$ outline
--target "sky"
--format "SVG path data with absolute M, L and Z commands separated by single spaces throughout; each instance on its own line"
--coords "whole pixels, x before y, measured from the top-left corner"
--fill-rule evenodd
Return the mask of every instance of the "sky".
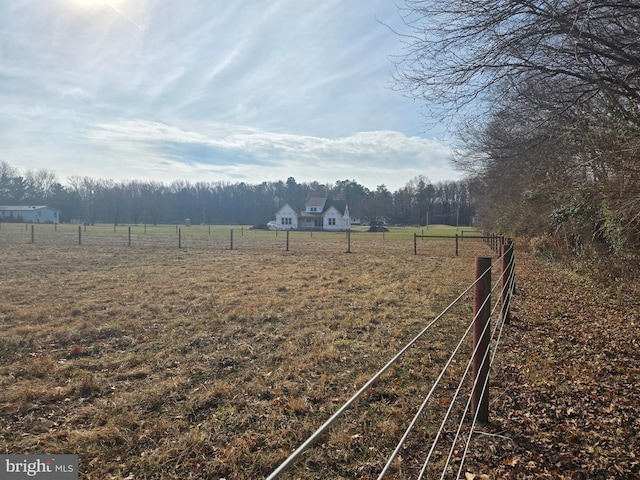
M 354 180 L 371 189 L 383 184 L 393 191 L 420 175 L 434 182 L 461 178 L 449 163 L 450 147 L 422 116 L 421 105 L 393 89 L 394 58 L 403 52 L 402 40 L 391 30 L 403 28 L 395 2 L 388 0 L 244 0 L 17 0 L 0 3 L 0 159 L 23 171 L 45 169 L 55 172 L 62 184 L 70 175 L 119 180 L 237 182 L 287 181 L 333 183 L 339 180 Z

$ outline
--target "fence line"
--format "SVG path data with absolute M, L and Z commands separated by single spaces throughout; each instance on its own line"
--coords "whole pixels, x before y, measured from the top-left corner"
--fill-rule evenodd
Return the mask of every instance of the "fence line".
M 25 224 L 25 229 L 21 228 L 22 224 L 5 224 L 0 230 L 0 241 L 12 244 L 27 243 L 45 245 L 82 245 L 87 247 L 95 245 L 111 245 L 116 247 L 198 249 L 245 250 L 253 248 L 280 250 L 284 252 L 323 248 L 336 252 L 353 253 L 354 239 L 357 251 L 357 241 L 363 239 L 378 241 L 387 248 L 407 251 L 409 247 L 405 241 L 413 236 L 414 246 L 414 254 L 417 254 L 417 238 L 448 242 L 455 241 L 455 255 L 459 256 L 459 242 L 464 239 L 485 238 L 480 236 L 438 235 L 421 235 L 408 231 L 379 233 L 375 232 L 353 231 L 334 232 L 330 231 L 281 231 L 269 231 L 246 229 L 242 226 L 212 230 L 210 226 L 197 226 L 181 227 L 177 225 L 148 226 L 144 225 L 112 225 L 102 224 L 93 226 L 73 224 Z M 260 241 L 260 245 L 256 247 L 255 241 Z M 29 225 L 32 230 L 29 237 Z
M 486 320 L 481 333 L 490 332 L 490 339 L 496 338 L 493 354 L 490 356 L 490 347 L 485 350 L 480 361 L 481 370 L 490 357 L 488 369 L 491 368 L 508 314 L 509 298 L 515 283 L 515 274 L 513 248 L 513 243 L 509 242 L 508 248 L 502 250 L 511 252 L 508 268 L 503 267 L 501 275 L 496 283 L 479 303 L 480 307 L 475 313 L 472 320 L 433 384 L 393 452 L 388 459 L 378 478 L 380 480 L 387 474 L 427 405 L 444 375 L 486 306 L 490 305 L 490 300 L 496 289 L 498 284 L 502 284 L 501 296 L 489 313 L 489 318 L 501 307 L 499 320 L 491 332 L 490 328 L 490 322 Z M 352 404 L 366 391 L 412 346 L 437 322 L 457 304 L 464 296 L 490 273 L 492 268 L 498 264 L 497 260 L 485 270 L 477 273 L 475 281 L 471 284 L 402 349 L 357 392 L 277 468 L 265 480 L 274 480 L 291 467 L 300 456 L 319 439 L 322 434 L 337 421 Z M 423 477 L 456 401 L 471 367 L 477 359 L 480 343 L 474 345 L 473 352 L 456 390 L 422 467 L 419 478 Z M 462 425 L 472 403 L 472 394 L 478 387 L 477 383 L 482 382 L 481 398 L 487 399 L 489 380 L 488 374 L 484 379 L 478 376 L 473 379 L 472 387 L 445 465 L 440 478 L 444 478 L 462 429 Z M 476 407 L 474 413 L 458 475 L 463 467 L 475 425 L 478 420 L 480 409 Z M 489 243 L 493 240 L 489 236 Z M 495 330 L 499 330 L 497 337 Z

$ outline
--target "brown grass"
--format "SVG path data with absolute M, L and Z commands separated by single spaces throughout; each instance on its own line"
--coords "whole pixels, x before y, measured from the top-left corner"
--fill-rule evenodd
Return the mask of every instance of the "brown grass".
M 296 251 L 259 247 L 258 242 L 243 250 L 142 248 L 131 247 L 24 244 L 4 245 L 0 284 L 3 298 L 0 310 L 0 420 L 2 453 L 74 453 L 80 456 L 81 479 L 149 478 L 263 478 L 273 470 L 473 279 L 473 254 L 491 255 L 478 241 L 463 243 L 460 257 L 454 257 L 452 241 L 422 242 L 419 255 L 413 256 L 412 240 L 369 240 L 363 234 L 347 255 L 343 238 L 313 251 L 313 239 Z M 472 308 L 468 299 L 395 367 L 298 463 L 289 478 L 371 478 L 378 474 L 468 319 Z M 447 402 L 438 398 L 394 471 L 395 479 L 415 473 L 436 421 L 430 421 Z

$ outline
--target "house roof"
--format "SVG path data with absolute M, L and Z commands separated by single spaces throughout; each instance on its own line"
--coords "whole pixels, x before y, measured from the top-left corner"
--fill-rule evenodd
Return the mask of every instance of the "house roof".
M 327 201 L 327 197 L 310 197 L 305 203 L 305 208 L 308 207 L 314 207 L 323 208 L 325 205 Z
M 333 207 L 342 215 L 344 215 L 347 209 L 347 202 L 343 200 L 329 200 L 325 206 L 325 211 L 332 207 Z
M 305 204 L 305 208 L 299 208 L 287 203 L 286 203 L 276 211 L 276 215 L 287 205 L 294 210 L 299 217 L 316 217 L 321 216 L 328 210 L 333 207 L 343 216 L 347 210 L 347 202 L 343 200 L 329 200 L 323 197 L 315 197 L 321 200 L 321 203 L 310 203 L 311 199 L 308 200 Z M 323 208 L 317 212 L 310 213 L 305 211 L 306 207 L 317 206 Z

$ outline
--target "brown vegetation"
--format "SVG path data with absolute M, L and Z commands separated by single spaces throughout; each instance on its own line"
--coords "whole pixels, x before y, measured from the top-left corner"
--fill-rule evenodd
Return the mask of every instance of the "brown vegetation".
M 310 240 L 304 251 L 267 250 L 178 249 L 33 244 L 5 245 L 3 254 L 0 353 L 0 420 L 2 453 L 74 453 L 80 456 L 81 478 L 260 478 L 270 473 L 327 418 L 472 280 L 472 255 L 490 252 L 479 242 L 466 241 L 455 258 L 452 241 L 424 242 L 421 255 L 413 256 L 411 240 L 384 240 L 379 235 L 373 240 L 359 239 L 353 254 L 345 253 L 344 239 L 315 253 Z M 295 478 L 369 478 L 379 471 L 437 372 L 435 365 L 448 355 L 462 325 L 468 323 L 469 302 L 460 305 L 458 314 L 409 352 L 399 367 L 386 375 L 344 422 L 330 431 L 296 468 Z M 421 431 L 424 437 L 433 426 L 426 426 Z
M 409 239 L 383 240 L 372 236 L 359 238 L 354 254 L 345 254 L 343 242 L 314 251 L 311 239 L 303 251 L 235 250 L 20 245 L 6 246 L 1 279 L 3 302 L 0 312 L 0 409 L 1 453 L 78 453 L 82 479 L 264 478 L 472 280 L 472 256 L 491 254 L 480 242 L 461 242 L 461 257 L 454 257 L 450 241 L 424 242 L 414 257 Z M 465 464 L 466 477 L 495 478 L 633 479 L 639 477 L 639 423 L 638 303 L 631 284 L 625 290 L 605 291 L 553 263 L 544 263 L 518 248 L 518 289 L 513 304 L 514 318 L 505 330 L 492 375 L 490 424 L 479 426 Z M 338 425 L 329 430 L 284 478 L 376 478 L 470 317 L 471 301 L 466 298 L 451 316 L 418 345 L 360 399 Z M 394 466 L 389 478 L 415 478 L 454 387 L 464 367 L 459 361 L 444 380 L 446 392 L 437 394 Z M 441 468 L 447 445 L 435 452 L 434 468 Z M 450 441 L 453 430 L 447 427 L 443 435 Z
M 491 478 L 520 479 L 621 479 L 630 480 L 640 478 L 640 308 L 638 285 L 627 284 L 622 288 L 606 289 L 556 262 L 550 263 L 528 254 L 521 248 L 518 252 L 517 295 L 513 298 L 514 316 L 498 356 L 499 364 L 492 375 L 491 423 L 480 430 L 477 449 L 467 464 L 468 470 L 490 474 Z

